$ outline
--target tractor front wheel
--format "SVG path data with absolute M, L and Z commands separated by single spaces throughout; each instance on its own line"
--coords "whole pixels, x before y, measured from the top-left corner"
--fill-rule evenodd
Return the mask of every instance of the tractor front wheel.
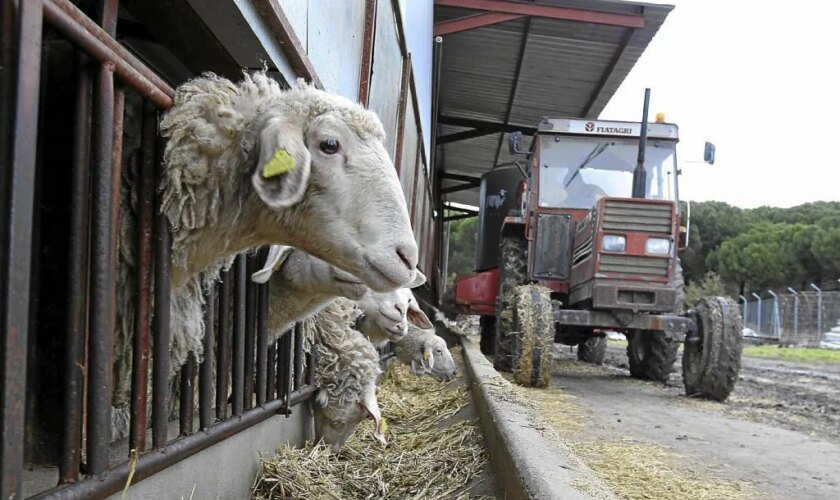
M 686 339 L 683 356 L 683 379 L 687 395 L 721 401 L 725 400 L 732 391 L 737 380 L 740 368 L 742 348 L 742 331 L 743 327 L 738 304 L 729 297 L 702 298 L 694 308 L 692 315 L 697 326 L 697 334 Z
M 599 335 L 597 336 L 593 336 L 578 344 L 577 356 L 578 360 L 597 365 L 601 365 L 604 363 L 607 347 L 607 337 L 604 335 Z
M 518 355 L 518 347 L 516 335 L 511 332 L 519 332 L 513 320 L 516 287 L 523 285 L 527 282 L 527 241 L 521 237 L 503 233 L 499 247 L 499 282 L 496 303 L 496 325 L 494 366 L 497 370 L 510 372 L 513 368 L 513 361 Z
M 635 330 L 626 335 L 628 340 L 627 353 L 631 377 L 639 379 L 666 382 L 674 368 L 678 347 L 677 343 L 666 336 L 664 332 Z

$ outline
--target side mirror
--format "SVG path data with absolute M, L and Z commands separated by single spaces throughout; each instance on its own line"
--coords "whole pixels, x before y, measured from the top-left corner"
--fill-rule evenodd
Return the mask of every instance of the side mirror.
M 706 142 L 704 150 L 704 162 L 709 163 L 707 164 L 713 165 L 715 160 L 715 145 L 710 142 Z
M 523 149 L 523 135 L 521 131 L 517 131 L 509 134 L 509 151 L 511 155 L 518 154 L 524 154 L 525 152 Z

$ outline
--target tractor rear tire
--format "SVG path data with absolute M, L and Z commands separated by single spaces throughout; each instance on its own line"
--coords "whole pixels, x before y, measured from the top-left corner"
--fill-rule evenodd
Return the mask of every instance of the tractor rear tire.
M 665 383 L 674 369 L 678 347 L 678 343 L 667 337 L 664 332 L 652 331 L 635 331 L 627 334 L 628 343 L 627 350 L 628 362 L 631 376 L 639 379 L 656 381 Z
M 514 305 L 512 319 L 515 330 L 511 331 L 511 345 L 515 346 L 516 355 L 512 360 L 514 379 L 518 384 L 528 387 L 545 387 L 549 384 L 551 367 L 553 359 L 554 323 L 550 290 L 540 285 L 524 285 L 514 288 Z
M 601 365 L 604 363 L 607 349 L 607 337 L 603 335 L 589 337 L 587 340 L 578 344 L 577 357 L 580 361 L 597 365 Z
M 684 346 L 683 361 L 683 377 L 686 395 L 721 401 L 725 400 L 734 388 L 740 369 L 743 339 L 743 326 L 738 304 L 729 297 L 708 297 L 700 300 L 694 308 L 693 316 L 697 326 L 698 341 L 687 341 Z
M 527 282 L 527 242 L 524 238 L 510 235 L 502 235 L 499 247 L 499 284 L 496 302 L 496 329 L 494 355 L 494 366 L 497 370 L 510 372 L 513 368 L 513 361 L 518 355 L 518 346 L 516 336 L 513 332 L 518 332 L 518 327 L 514 324 L 513 316 L 515 297 L 514 291 L 516 287 L 523 285 Z
M 494 354 L 495 347 L 496 325 L 496 318 L 493 316 L 480 316 L 480 349 L 483 354 L 488 355 Z

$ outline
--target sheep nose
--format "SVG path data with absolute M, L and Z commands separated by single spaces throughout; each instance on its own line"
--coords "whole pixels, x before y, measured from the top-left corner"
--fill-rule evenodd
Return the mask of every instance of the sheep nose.
M 418 250 L 416 245 L 413 240 L 409 244 L 404 243 L 400 244 L 396 247 L 396 252 L 398 256 L 403 263 L 410 270 L 414 270 L 418 263 Z

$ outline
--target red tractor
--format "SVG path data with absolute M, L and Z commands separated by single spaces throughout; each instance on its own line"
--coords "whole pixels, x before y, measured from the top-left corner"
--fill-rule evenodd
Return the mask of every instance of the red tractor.
M 481 346 L 484 353 L 493 355 L 496 369 L 513 372 L 517 381 L 525 385 L 547 385 L 554 343 L 578 346 L 578 359 L 603 364 L 609 331 L 626 335 L 630 372 L 636 378 L 665 381 L 673 370 L 680 341 L 684 343 L 683 376 L 687 394 L 722 400 L 732 391 L 740 368 L 742 325 L 738 304 L 728 297 L 703 298 L 693 309 L 683 311 L 684 287 L 678 251 L 687 246 L 688 215 L 680 213 L 676 151 L 679 130 L 675 124 L 647 122 L 647 93 L 642 123 L 544 117 L 538 124 L 530 152 L 522 152 L 522 133 L 511 134 L 510 153 L 525 155 L 528 161 L 494 169 L 483 176 L 481 184 L 476 274 L 459 278 L 455 286 L 456 305 L 460 313 L 481 315 Z M 714 163 L 714 145 L 707 144 L 704 161 Z

